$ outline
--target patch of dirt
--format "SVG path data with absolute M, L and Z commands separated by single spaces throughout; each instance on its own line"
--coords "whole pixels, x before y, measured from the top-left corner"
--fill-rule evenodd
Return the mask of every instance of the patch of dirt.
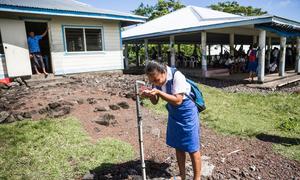
M 139 147 L 137 130 L 136 113 L 133 89 L 135 80 L 146 80 L 142 74 L 138 76 L 117 74 L 103 74 L 92 73 L 64 77 L 72 83 L 65 84 L 61 83 L 54 86 L 50 86 L 26 88 L 25 86 L 16 86 L 6 90 L 2 90 L 0 100 L 0 110 L 5 118 L 4 122 L 11 122 L 31 117 L 34 121 L 47 117 L 57 117 L 72 116 L 78 118 L 86 131 L 91 137 L 93 142 L 95 143 L 102 138 L 110 137 L 130 143 L 134 147 L 136 154 L 136 159 L 139 159 Z M 243 139 L 238 137 L 221 135 L 202 125 L 201 129 L 202 155 L 205 155 L 215 167 L 212 174 L 204 179 L 300 179 L 300 163 L 296 161 L 288 159 L 276 153 L 272 149 L 272 143 L 262 139 Z M 176 164 L 175 151 L 171 148 L 167 147 L 165 143 L 165 136 L 167 121 L 167 117 L 154 113 L 147 109 L 142 107 L 144 138 L 145 159 L 147 160 L 149 178 L 168 178 L 178 173 Z M 111 166 L 111 168 L 102 170 L 97 169 L 91 170 L 95 179 L 139 179 L 141 166 L 139 165 L 139 161 L 133 161 Z M 187 177 L 191 179 L 192 173 L 191 163 L 187 161 Z M 104 126 L 94 121 L 103 120 L 104 117 L 107 122 Z M 121 108 L 112 108 L 111 104 Z

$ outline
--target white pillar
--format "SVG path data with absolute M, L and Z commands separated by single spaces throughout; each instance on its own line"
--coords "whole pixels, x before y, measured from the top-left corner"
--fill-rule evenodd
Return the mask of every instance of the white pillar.
M 268 49 L 267 58 L 267 62 L 266 65 L 268 69 L 269 67 L 271 58 L 272 44 L 272 39 L 270 36 L 268 39 Z
M 255 34 L 253 37 L 253 44 L 254 46 L 257 42 L 257 36 Z
M 285 64 L 286 58 L 285 60 L 286 54 L 286 37 L 280 37 L 280 55 L 279 70 L 279 76 L 284 76 L 285 74 L 284 75 L 285 71 Z
M 202 75 L 205 77 L 207 77 L 207 67 L 206 52 L 206 38 L 207 40 L 206 32 L 202 31 L 204 32 L 201 32 L 201 53 L 202 59 L 201 57 L 202 63 Z
M 266 31 L 264 30 L 260 30 L 259 37 L 259 49 L 258 66 L 258 80 L 261 84 L 262 83 L 264 82 L 265 70 L 265 49 L 266 45 L 265 47 L 266 41 Z
M 125 67 L 123 68 L 128 69 L 129 68 L 128 55 L 128 45 L 126 42 L 124 52 L 124 61 L 125 59 L 124 65 Z
M 296 53 L 296 71 L 299 75 L 300 73 L 300 37 L 297 37 Z
M 175 46 L 174 48 L 175 44 L 175 39 L 174 35 L 171 35 L 170 38 L 170 48 L 171 62 L 171 67 L 175 67 Z
M 234 33 L 230 33 L 230 55 L 233 56 L 234 56 Z
M 146 39 L 144 40 L 145 54 L 145 65 L 147 65 L 149 61 L 148 47 L 148 39 Z

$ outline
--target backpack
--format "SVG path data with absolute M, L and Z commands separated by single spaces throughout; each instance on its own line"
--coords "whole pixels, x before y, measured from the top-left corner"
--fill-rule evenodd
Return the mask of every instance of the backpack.
M 194 102 L 197 108 L 199 113 L 205 110 L 206 108 L 204 99 L 201 91 L 198 86 L 195 82 L 191 80 L 186 78 L 186 80 L 191 86 L 191 93 L 189 94 L 185 94 L 188 98 Z M 177 69 L 175 68 L 171 68 L 172 73 L 172 77 L 173 77 L 172 81 L 174 80 L 174 76 L 177 71 Z

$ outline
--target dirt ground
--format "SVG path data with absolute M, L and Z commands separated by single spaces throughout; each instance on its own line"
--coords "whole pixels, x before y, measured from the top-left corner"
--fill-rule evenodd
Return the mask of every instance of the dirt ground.
M 79 119 L 83 127 L 92 138 L 93 142 L 106 137 L 110 137 L 130 143 L 134 147 L 136 154 L 136 160 L 112 166 L 108 169 L 100 170 L 90 170 L 95 179 L 140 179 L 139 172 L 140 168 L 139 161 L 139 148 L 137 130 L 135 102 L 133 96 L 133 86 L 136 79 L 145 80 L 144 76 L 139 76 L 116 74 L 94 74 L 84 74 L 65 77 L 69 83 L 61 83 L 28 88 L 24 86 L 16 86 L 12 87 L 8 90 L 2 90 L 0 100 L 0 110 L 10 114 L 5 121 L 11 122 L 25 118 L 31 118 L 37 120 L 47 117 L 73 116 Z M 214 167 L 211 174 L 202 177 L 207 179 L 300 179 L 300 162 L 288 159 L 276 153 L 272 149 L 272 143 L 268 141 L 266 137 L 258 139 L 245 139 L 234 136 L 226 136 L 218 134 L 205 126 L 201 126 L 201 138 L 202 148 L 201 152 L 204 160 L 208 162 L 210 167 Z M 159 115 L 143 107 L 142 110 L 143 117 L 144 139 L 145 158 L 147 161 L 147 167 L 148 177 L 154 179 L 165 179 L 178 173 L 175 157 L 174 150 L 166 146 L 165 141 L 165 135 L 167 120 L 167 116 Z M 113 121 L 107 121 L 105 125 L 101 125 L 106 114 L 114 115 Z M 189 180 L 192 174 L 191 163 L 187 162 L 188 176 Z M 130 107 L 121 108 L 117 104 L 122 102 Z

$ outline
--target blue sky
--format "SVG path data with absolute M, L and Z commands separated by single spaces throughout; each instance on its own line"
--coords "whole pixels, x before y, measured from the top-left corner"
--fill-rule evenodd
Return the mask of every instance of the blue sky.
M 261 8 L 271 14 L 299 21 L 300 23 L 300 0 L 235 0 L 240 4 L 246 6 L 252 6 Z M 99 8 L 106 9 L 115 10 L 125 12 L 129 12 L 137 8 L 141 2 L 152 5 L 158 1 L 156 0 L 142 0 L 144 1 L 138 0 L 78 0 L 91 5 Z M 181 0 L 182 3 L 186 5 L 193 5 L 203 7 L 205 7 L 211 4 L 216 3 L 222 1 L 228 1 L 226 0 Z

